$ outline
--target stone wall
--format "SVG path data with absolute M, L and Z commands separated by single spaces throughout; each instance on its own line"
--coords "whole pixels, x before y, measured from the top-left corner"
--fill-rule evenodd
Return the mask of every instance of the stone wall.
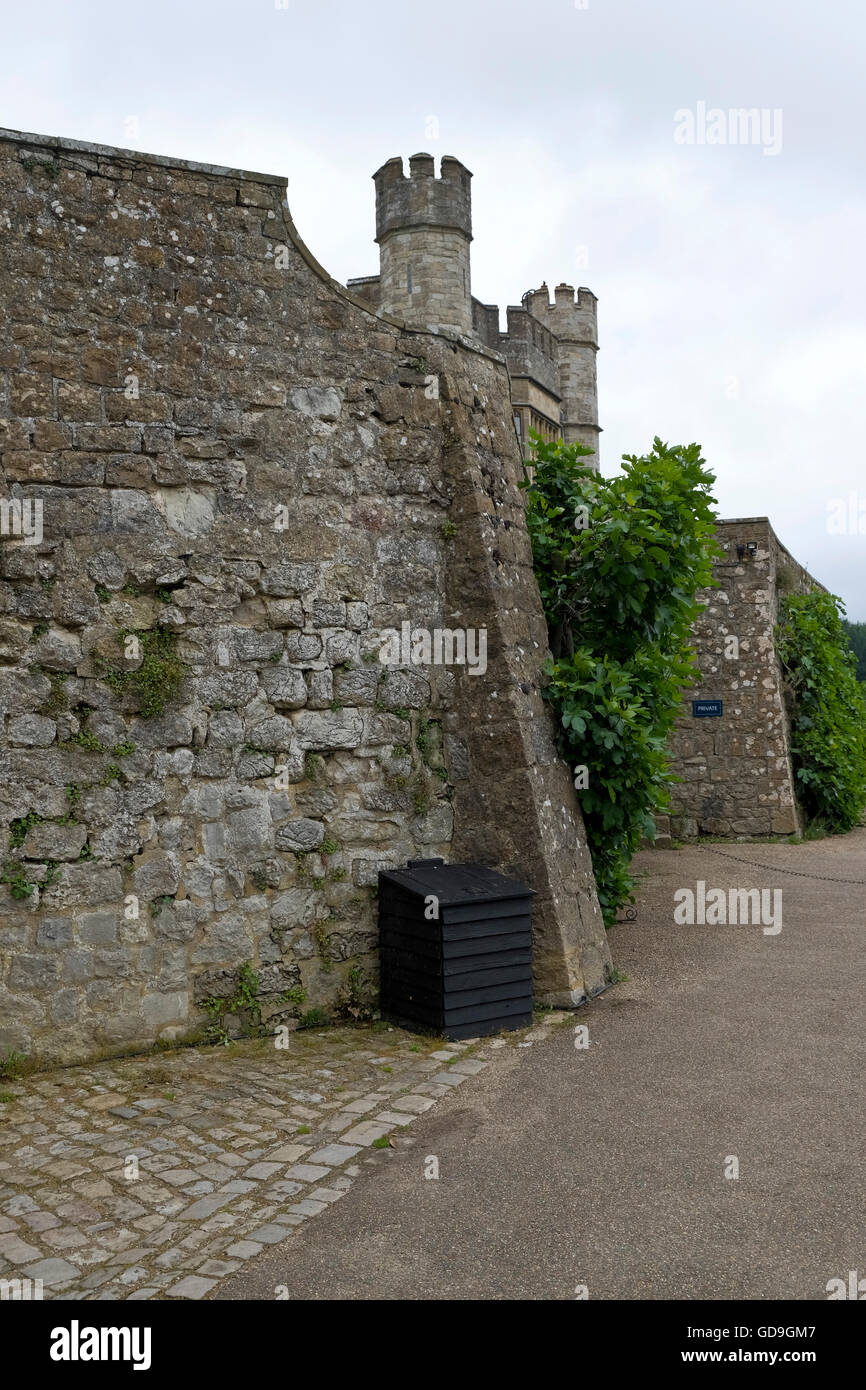
M 349 977 L 376 986 L 376 873 L 416 856 L 477 859 L 522 877 L 536 889 L 536 993 L 554 1003 L 575 1003 L 604 987 L 611 966 L 575 798 L 538 687 L 547 636 L 531 566 L 506 368 L 496 354 L 380 319 L 329 279 L 295 235 L 282 179 L 4 131 L 0 136 L 0 451 L 5 504 L 0 552 L 0 696 L 5 736 L 0 797 L 0 1046 L 64 1060 L 182 1035 L 201 1022 L 203 999 L 232 994 L 243 961 L 257 969 L 265 1020 L 289 1020 L 311 1006 L 334 1008 Z M 381 664 L 382 631 L 402 626 L 487 629 L 487 669 Z
M 719 835 L 733 838 L 795 833 L 801 828 L 795 796 L 781 678 L 773 635 L 781 596 L 788 592 L 808 592 L 816 583 L 781 545 L 766 518 L 720 521 L 716 536 L 725 553 L 714 571 L 718 585 L 699 596 L 706 608 L 692 630 L 701 679 L 686 694 L 683 713 L 671 743 L 673 771 L 682 779 L 673 789 L 670 828 L 674 836 Z M 722 717 L 693 717 L 693 701 L 722 700 Z

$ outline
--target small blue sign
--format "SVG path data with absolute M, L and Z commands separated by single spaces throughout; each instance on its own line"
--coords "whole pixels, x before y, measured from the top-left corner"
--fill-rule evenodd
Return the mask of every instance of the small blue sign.
M 720 699 L 716 700 L 694 700 L 692 703 L 692 709 L 693 717 L 697 718 L 702 717 L 721 717 L 723 713 L 723 701 Z

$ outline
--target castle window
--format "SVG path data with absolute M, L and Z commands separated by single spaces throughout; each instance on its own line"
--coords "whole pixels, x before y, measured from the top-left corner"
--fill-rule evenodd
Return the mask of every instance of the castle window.
M 407 266 L 407 292 L 411 295 L 413 291 L 412 274 L 412 269 L 411 264 Z

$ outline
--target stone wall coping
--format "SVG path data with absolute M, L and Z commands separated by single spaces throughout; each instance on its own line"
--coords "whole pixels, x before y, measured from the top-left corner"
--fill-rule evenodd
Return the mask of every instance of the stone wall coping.
M 287 188 L 287 179 L 283 176 L 251 171 L 121 148 L 90 142 L 0 128 L 0 140 L 10 143 L 22 143 L 74 153 L 88 154 L 120 162 L 146 163 L 187 172 L 202 173 L 221 178 L 239 179 Z
M 736 518 L 717 518 L 716 523 L 717 527 L 738 525 L 739 526 L 758 524 L 766 526 L 769 535 L 779 551 L 790 560 L 793 565 L 802 572 L 815 588 L 827 593 L 826 587 L 811 574 L 793 555 L 779 539 L 768 517 L 764 516 Z
M 90 155 L 115 161 L 145 165 L 203 174 L 211 177 L 244 180 L 286 189 L 289 181 L 286 177 L 131 150 L 90 142 L 0 128 L 0 141 L 34 146 L 38 148 Z M 285 198 L 283 208 L 286 229 L 293 244 L 311 270 L 333 290 L 360 310 L 407 335 L 436 336 L 458 343 L 465 349 L 504 365 L 504 357 L 493 349 L 470 337 L 408 324 L 399 318 L 376 313 L 369 305 L 332 277 L 310 251 L 297 231 Z

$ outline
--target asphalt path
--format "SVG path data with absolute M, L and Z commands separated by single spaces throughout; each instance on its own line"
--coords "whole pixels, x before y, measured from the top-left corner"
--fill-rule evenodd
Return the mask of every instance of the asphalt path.
M 501 1049 L 485 1072 L 472 1078 L 410 1127 L 414 1143 L 363 1174 L 347 1197 L 260 1255 L 213 1293 L 220 1299 L 270 1299 L 285 1285 L 292 1300 L 573 1299 L 584 1285 L 590 1299 L 826 1299 L 827 1280 L 866 1274 L 866 887 L 851 880 L 866 880 L 866 829 L 849 835 L 803 845 L 725 845 L 643 853 L 636 919 L 611 928 L 613 956 L 625 979 L 532 1047 Z M 762 924 L 678 925 L 673 921 L 674 893 L 702 881 L 709 887 L 781 890 L 782 930 L 765 934 Z M 589 1047 L 575 1047 L 577 1024 L 589 1028 Z M 439 1180 L 424 1178 L 430 1155 L 438 1158 Z

